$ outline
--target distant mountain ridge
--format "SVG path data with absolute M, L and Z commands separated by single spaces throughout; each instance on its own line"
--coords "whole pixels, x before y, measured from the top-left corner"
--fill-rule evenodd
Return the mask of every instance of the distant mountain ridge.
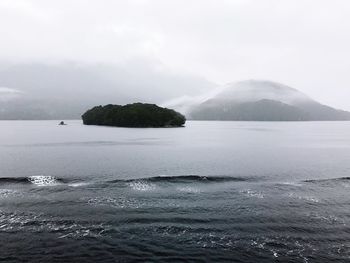
M 191 96 L 211 89 L 217 85 L 199 77 L 180 73 L 176 74 L 170 70 L 156 66 L 147 60 L 133 60 L 120 64 L 84 64 L 72 62 L 64 62 L 56 64 L 34 63 L 25 63 L 13 64 L 0 61 L 0 120 L 10 120 L 79 119 L 82 113 L 95 105 L 112 103 L 117 104 L 125 104 L 139 101 L 158 104 L 176 97 L 181 96 L 185 93 Z
M 198 104 L 192 106 L 188 112 L 187 117 L 194 120 L 223 120 L 246 121 L 331 121 L 350 120 L 350 112 L 335 109 L 317 102 L 301 92 L 286 85 L 271 81 L 247 80 L 228 85 L 227 87 L 212 98 Z

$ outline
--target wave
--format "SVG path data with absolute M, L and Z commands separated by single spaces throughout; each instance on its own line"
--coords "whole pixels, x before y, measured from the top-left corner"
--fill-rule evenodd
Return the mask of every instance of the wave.
M 234 181 L 237 182 L 241 182 L 245 181 L 252 180 L 252 178 L 242 177 L 220 176 L 211 176 L 189 175 L 180 175 L 178 176 L 158 176 L 141 178 L 133 179 L 118 179 L 110 181 L 112 183 L 116 183 L 125 182 L 129 183 L 142 181 L 143 182 L 150 182 L 155 183 L 159 182 L 180 183 L 184 183 L 199 182 L 203 183 L 220 182 L 230 182 Z
M 1 178 L 0 179 L 0 184 L 15 183 L 22 183 L 20 184 L 30 183 L 30 180 L 29 182 L 28 177 L 13 177 L 15 178 L 9 177 L 3 177 Z
M 313 179 L 305 180 L 302 182 L 310 183 L 325 182 L 329 182 L 346 181 L 350 181 L 350 177 L 339 177 L 337 178 L 318 179 Z
M 135 190 L 145 191 L 154 190 L 157 184 L 162 183 L 182 184 L 180 183 L 213 183 L 236 182 L 242 182 L 252 180 L 252 178 L 242 177 L 218 176 L 207 176 L 191 175 L 169 176 L 158 176 L 141 178 L 131 179 L 118 179 L 107 181 L 88 181 L 72 179 L 66 180 L 68 179 L 58 178 L 53 176 L 41 175 L 33 175 L 35 176 L 23 177 L 0 177 L 0 185 L 5 184 L 30 184 L 38 186 L 49 186 L 66 185 L 70 187 L 82 187 L 87 186 L 93 184 L 111 185 L 116 184 L 126 184 Z
M 65 183 L 63 179 L 57 178 L 53 176 L 35 175 L 36 176 L 22 177 L 1 177 L 0 180 L 0 184 L 33 184 L 39 186 L 48 186 L 59 185 Z

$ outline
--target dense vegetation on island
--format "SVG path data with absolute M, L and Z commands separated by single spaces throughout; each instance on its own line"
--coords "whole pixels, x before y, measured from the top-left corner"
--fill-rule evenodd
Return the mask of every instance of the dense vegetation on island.
M 123 127 L 180 127 L 184 125 L 186 120 L 183 115 L 171 109 L 163 108 L 154 104 L 138 103 L 123 105 L 113 105 L 111 104 L 103 106 L 97 106 L 87 111 L 82 115 L 83 123 L 86 125 L 99 125 Z

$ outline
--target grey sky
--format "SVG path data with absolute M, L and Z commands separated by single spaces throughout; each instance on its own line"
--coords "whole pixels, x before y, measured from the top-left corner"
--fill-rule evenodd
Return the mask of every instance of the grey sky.
M 105 63 L 121 65 L 131 60 L 140 59 L 146 61 L 156 70 L 200 76 L 219 84 L 253 78 L 277 81 L 298 89 L 323 103 L 340 108 L 350 110 L 350 15 L 350 1 L 346 0 L 181 0 L 132 0 L 126 1 L 104 0 L 0 0 L 0 60 L 4 63 L 22 63 L 35 62 L 55 64 L 70 61 L 86 64 Z

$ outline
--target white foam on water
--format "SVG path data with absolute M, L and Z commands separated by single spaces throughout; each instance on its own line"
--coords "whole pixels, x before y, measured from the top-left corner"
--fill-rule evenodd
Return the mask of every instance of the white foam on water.
M 305 196 L 301 198 L 311 202 L 318 203 L 320 202 L 320 200 L 314 197 L 310 196 Z
M 127 198 L 123 196 L 120 196 L 116 198 L 110 197 L 97 197 L 91 198 L 87 200 L 88 204 L 98 206 L 107 206 L 117 208 L 131 208 L 135 209 L 139 208 L 143 206 L 143 203 L 138 201 L 138 200 L 131 198 Z
M 56 178 L 52 176 L 36 175 L 34 176 L 32 176 L 28 177 L 28 180 L 33 184 L 39 186 L 51 186 L 60 185 L 61 183 L 57 181 L 57 179 Z
M 156 185 L 154 184 L 141 181 L 133 181 L 135 182 L 130 182 L 129 185 L 133 190 L 140 191 L 151 191 L 155 189 L 156 187 Z
M 309 217 L 314 218 L 319 220 L 324 221 L 330 224 L 340 224 L 345 226 L 346 224 L 346 223 L 343 219 L 339 218 L 338 217 L 334 215 L 330 215 L 324 214 L 324 215 L 317 213 L 311 213 L 310 212 Z
M 68 184 L 68 186 L 73 187 L 83 187 L 91 184 L 92 183 L 84 182 L 75 182 L 77 183 L 72 183 Z
M 96 224 L 73 222 L 68 221 L 66 222 L 62 222 L 56 221 L 51 218 L 46 217 L 40 214 L 27 214 L 7 213 L 0 211 L 0 232 L 16 232 L 21 231 L 37 233 L 47 232 L 50 233 L 50 232 L 54 233 L 59 232 L 60 234 L 59 238 L 71 238 L 94 237 L 98 238 L 103 235 L 107 231 L 112 227 L 104 224 Z
M 300 187 L 303 186 L 301 183 L 295 182 L 281 182 L 280 184 L 284 185 L 288 185 Z
M 315 203 L 319 203 L 321 201 L 315 197 L 311 196 L 301 196 L 294 193 L 290 193 L 288 196 L 292 198 L 297 198 L 295 199 L 303 200 Z
M 341 185 L 345 188 L 350 188 L 350 184 L 348 183 L 342 183 Z
M 249 197 L 253 197 L 261 199 L 265 198 L 264 197 L 264 195 L 260 192 L 249 189 L 245 189 L 247 190 L 243 190 L 239 192 Z
M 25 228 L 27 225 L 32 226 L 31 222 L 36 222 L 39 217 L 39 215 L 33 214 L 29 214 L 27 215 L 23 214 L 11 213 L 7 213 L 0 211 L 0 231 L 9 232 L 13 231 L 17 231 Z
M 11 189 L 0 189 L 0 198 L 6 198 L 14 196 L 16 196 L 20 195 L 19 192 Z
M 94 225 L 86 226 L 78 224 L 75 224 L 59 230 L 66 232 L 58 237 L 59 239 L 70 238 L 82 238 L 89 237 L 98 238 L 102 236 L 106 231 L 109 227 L 101 224 L 99 225 Z

